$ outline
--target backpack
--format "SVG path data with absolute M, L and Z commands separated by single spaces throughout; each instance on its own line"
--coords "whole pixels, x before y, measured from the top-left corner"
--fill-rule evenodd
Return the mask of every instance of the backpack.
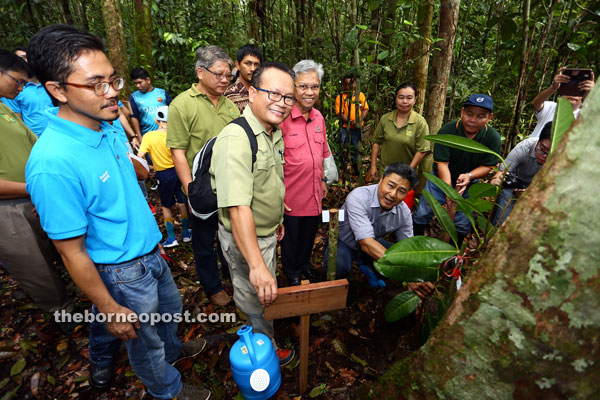
M 209 172 L 214 144 L 218 136 L 216 136 L 207 141 L 194 158 L 193 165 L 193 179 L 188 186 L 188 197 L 191 213 L 197 217 L 204 220 L 216 213 L 218 209 L 217 204 L 217 196 L 213 191 L 211 185 L 211 177 Z M 240 117 L 230 122 L 230 124 L 236 124 L 242 127 L 247 135 L 249 140 L 252 153 L 252 158 L 251 171 L 253 172 L 254 165 L 258 148 L 258 144 L 255 136 L 247 121 L 244 117 Z

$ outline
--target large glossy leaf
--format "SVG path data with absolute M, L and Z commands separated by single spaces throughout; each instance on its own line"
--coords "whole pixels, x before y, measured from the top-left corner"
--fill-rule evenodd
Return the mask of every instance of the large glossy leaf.
M 473 211 L 472 204 L 466 201 L 468 200 L 466 199 L 461 199 L 455 203 L 457 203 L 457 211 L 460 211 L 467 217 L 471 224 L 474 229 L 476 226 L 475 220 L 473 216 Z
M 392 299 L 386 306 L 384 312 L 385 319 L 389 322 L 394 322 L 415 311 L 419 303 L 420 299 L 414 292 L 410 291 L 406 291 L 399 294 Z
M 428 190 L 424 190 L 423 194 L 430 207 L 435 215 L 446 231 L 451 237 L 455 244 L 457 243 L 457 234 L 455 225 L 450 216 L 446 211 L 435 198 Z
M 453 188 L 445 182 L 440 178 L 435 175 L 425 172 L 424 171 L 424 176 L 439 188 L 443 191 L 446 196 L 456 201 L 462 199 L 462 196 Z
M 492 206 L 492 202 L 484 199 L 478 198 L 470 198 L 462 200 L 464 203 L 470 205 L 468 206 L 478 213 L 482 214 L 486 212 L 491 210 Z
M 484 153 L 493 154 L 500 158 L 500 155 L 496 153 L 490 149 L 486 146 L 468 138 L 454 135 L 442 134 L 436 135 L 429 135 L 425 136 L 425 139 L 435 143 L 437 143 L 461 150 L 474 153 Z
M 552 132 L 551 136 L 552 140 L 552 144 L 550 153 L 552 153 L 562 138 L 564 134 L 569 128 L 574 120 L 574 116 L 572 107 L 569 101 L 561 97 L 558 98 L 558 99 L 556 112 L 552 124 Z
M 417 236 L 405 239 L 393 245 L 387 249 L 383 257 L 378 260 L 380 264 L 386 264 L 392 266 L 402 266 L 426 268 L 429 267 L 437 267 L 437 265 L 453 256 L 457 254 L 457 249 L 451 245 L 438 239 L 424 236 Z
M 423 267 L 400 265 L 386 264 L 380 261 L 376 261 L 374 264 L 375 269 L 380 273 L 388 278 L 403 282 L 436 282 L 439 278 L 439 266 L 429 267 Z M 455 253 L 456 255 L 456 248 Z
M 476 183 L 469 186 L 468 193 L 470 198 L 475 198 L 490 197 L 495 196 L 499 187 L 488 183 Z

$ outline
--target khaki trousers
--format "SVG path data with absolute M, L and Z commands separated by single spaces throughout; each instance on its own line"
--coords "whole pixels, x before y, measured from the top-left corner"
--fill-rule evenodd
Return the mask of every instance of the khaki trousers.
M 259 332 L 265 334 L 273 340 L 274 331 L 273 328 L 273 321 L 266 321 L 264 318 L 264 309 L 259 301 L 255 290 L 249 280 L 249 267 L 247 263 L 235 242 L 232 233 L 227 231 L 222 224 L 219 224 L 218 233 L 222 249 L 227 262 L 228 262 L 232 283 L 234 290 L 233 298 L 236 305 L 248 318 L 248 322 L 252 327 L 254 332 Z M 276 244 L 277 246 L 276 233 L 268 237 L 259 237 L 257 241 L 267 267 L 275 279 L 276 275 Z

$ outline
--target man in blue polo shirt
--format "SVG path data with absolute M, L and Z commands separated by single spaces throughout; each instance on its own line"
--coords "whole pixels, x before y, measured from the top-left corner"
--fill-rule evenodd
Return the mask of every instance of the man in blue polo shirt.
M 52 100 L 42 85 L 34 76 L 32 80 L 25 84 L 21 93 L 14 99 L 10 99 L 2 98 L 2 102 L 14 111 L 17 115 L 21 117 L 26 126 L 29 128 L 39 137 L 46 127 L 48 122 L 45 112 L 46 109 L 53 107 Z
M 124 82 L 117 74 L 104 53 L 104 45 L 99 37 L 67 25 L 53 25 L 42 29 L 31 38 L 28 55 L 31 67 L 59 106 L 48 111 L 49 125 L 32 151 L 26 169 L 26 187 L 39 214 L 42 226 L 57 248 L 74 282 L 93 303 L 93 314 L 106 320 L 93 322 L 90 329 L 90 382 L 92 387 L 103 390 L 109 387 L 114 376 L 113 355 L 124 339 L 130 362 L 136 374 L 147 387 L 150 394 L 160 399 L 210 398 L 210 391 L 182 384 L 180 373 L 171 364 L 182 358 L 198 354 L 207 343 L 202 339 L 189 341 L 183 347 L 177 336 L 177 324 L 171 319 L 152 323 L 146 318 L 157 313 L 174 316 L 182 311 L 181 297 L 157 246 L 161 236 L 155 221 L 136 185 L 136 177 L 125 146 L 113 127 L 108 122 L 118 118 L 118 96 Z
M 170 104 L 172 100 L 168 93 L 163 89 L 153 87 L 150 76 L 144 68 L 136 67 L 131 71 L 130 76 L 134 84 L 138 90 L 131 94 L 129 100 L 132 111 L 131 117 L 133 128 L 138 138 L 147 132 L 157 130 L 158 126 L 154 119 L 158 108 Z

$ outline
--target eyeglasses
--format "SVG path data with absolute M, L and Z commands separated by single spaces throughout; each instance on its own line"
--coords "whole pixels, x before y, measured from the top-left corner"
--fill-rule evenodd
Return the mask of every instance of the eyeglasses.
M 302 91 L 305 91 L 309 89 L 316 91 L 320 89 L 320 85 L 319 84 L 311 85 L 303 84 L 299 84 L 301 85 L 296 85 L 294 86 Z
M 230 73 L 216 73 L 212 71 L 205 67 L 202 68 L 212 74 L 219 80 L 223 79 L 224 77 L 228 79 L 226 80 L 231 80 L 233 77 L 234 76 Z
M 283 99 L 284 104 L 291 106 L 292 106 L 297 102 L 296 98 L 289 96 L 285 96 L 280 93 L 260 88 L 254 88 L 259 91 L 266 92 L 269 100 L 270 100 L 274 102 L 278 102 Z
M 549 153 L 550 152 L 543 149 L 541 149 L 539 145 L 535 147 L 535 152 L 542 155 L 547 156 L 548 156 Z
M 68 82 L 57 82 L 60 84 L 73 86 L 79 88 L 85 88 L 94 90 L 95 94 L 99 96 L 102 96 L 106 94 L 111 86 L 114 90 L 119 91 L 124 87 L 124 78 L 118 77 L 106 82 L 100 82 L 92 84 L 80 84 Z
M 1 71 L 4 73 L 12 79 L 19 87 L 23 86 L 28 83 L 28 81 L 19 79 L 17 79 L 14 77 L 9 73 L 5 71 Z

